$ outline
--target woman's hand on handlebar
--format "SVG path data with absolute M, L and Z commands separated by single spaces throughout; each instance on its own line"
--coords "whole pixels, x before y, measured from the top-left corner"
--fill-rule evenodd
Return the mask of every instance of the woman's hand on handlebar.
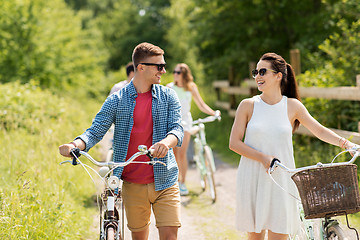
M 355 152 L 358 151 L 359 151 L 359 147 L 358 145 L 353 143 L 349 141 L 346 141 L 345 148 L 345 149 L 350 151 L 348 152 L 352 155 L 350 156 L 354 156 Z
M 263 158 L 262 163 L 263 165 L 267 172 L 268 172 L 269 168 L 270 170 L 271 164 L 272 162 L 275 157 L 273 156 L 267 155 Z

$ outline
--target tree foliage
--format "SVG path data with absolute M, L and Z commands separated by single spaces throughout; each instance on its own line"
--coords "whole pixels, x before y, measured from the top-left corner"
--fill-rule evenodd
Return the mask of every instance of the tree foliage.
M 307 56 L 309 62 L 312 67 L 300 77 L 300 83 L 304 86 L 333 87 L 336 86 L 352 86 L 356 85 L 356 75 L 360 74 L 360 7 L 357 0 L 343 0 L 331 6 L 331 22 L 336 27 L 336 31 L 332 32 L 319 46 L 317 50 Z M 347 101 L 306 99 L 304 103 L 308 106 L 309 110 L 319 121 L 327 126 L 357 132 L 358 130 L 358 122 L 360 118 L 360 103 L 356 101 Z
M 107 1 L 94 1 L 91 8 L 94 12 L 99 29 L 101 29 L 105 45 L 110 55 L 108 59 L 107 64 L 109 70 L 117 70 L 122 66 L 127 64 L 131 59 L 132 52 L 135 46 L 142 42 L 149 42 L 166 49 L 166 41 L 164 36 L 169 25 L 166 17 L 164 17 L 163 12 L 169 5 L 169 1 L 167 0 L 156 1 L 146 0 L 125 0 L 113 1 L 109 0 Z
M 241 1 L 233 0 L 226 1 L 218 0 L 194 0 L 199 8 L 194 21 L 198 32 L 197 39 L 198 45 L 200 49 L 200 60 L 206 64 L 206 69 L 207 73 L 216 77 L 226 77 L 230 65 L 234 66 L 237 72 L 242 78 L 248 75 L 248 63 L 251 61 L 257 61 L 262 54 L 266 52 L 275 52 L 287 58 L 290 48 L 300 48 L 302 52 L 308 52 L 316 49 L 317 45 L 327 37 L 331 27 L 328 22 L 329 16 L 324 5 L 321 0 L 305 0 L 301 1 L 287 0 L 276 0 L 272 1 L 262 0 L 245 0 Z
M 26 83 L 31 80 L 35 80 L 43 87 L 61 90 L 69 90 L 75 87 L 91 85 L 92 81 L 99 80 L 103 76 L 102 67 L 106 58 L 106 53 L 100 41 L 99 30 L 93 29 L 86 31 L 82 29 L 81 18 L 75 15 L 73 11 L 61 0 L 48 1 L 44 0 L 22 1 L 12 1 L 0 0 L 0 19 L 0 32 L 1 36 L 0 45 L 0 82 L 4 83 L 18 80 L 22 83 Z M 84 87 L 95 96 L 98 90 Z

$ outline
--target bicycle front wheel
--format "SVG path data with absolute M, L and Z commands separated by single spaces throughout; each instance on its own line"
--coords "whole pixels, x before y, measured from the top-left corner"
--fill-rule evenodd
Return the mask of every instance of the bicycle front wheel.
M 204 156 L 207 173 L 207 181 L 212 201 L 214 204 L 216 200 L 216 189 L 214 175 L 214 170 L 215 168 L 213 156 L 211 148 L 209 146 L 205 146 L 204 149 Z
M 334 225 L 328 228 L 327 233 L 327 239 L 330 240 L 343 240 L 347 239 L 344 232 L 341 227 L 337 224 L 338 225 Z
M 108 227 L 107 230 L 106 240 L 115 240 L 115 231 L 113 227 Z

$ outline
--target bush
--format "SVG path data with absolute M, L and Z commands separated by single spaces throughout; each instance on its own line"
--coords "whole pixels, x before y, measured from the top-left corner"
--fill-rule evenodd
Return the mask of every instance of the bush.
M 89 227 L 92 223 L 95 209 L 89 206 L 94 190 L 90 180 L 81 167 L 72 167 L 71 165 L 59 166 L 60 162 L 66 160 L 58 154 L 58 146 L 65 142 L 69 142 L 75 136 L 81 133 L 91 121 L 98 104 L 92 103 L 87 107 L 80 104 L 76 104 L 73 100 L 52 95 L 50 91 L 44 91 L 32 83 L 24 85 L 17 83 L 0 84 L 0 90 L 4 93 L 0 97 L 1 106 L 0 129 L 0 138 L 2 142 L 0 146 L 0 153 L 2 157 L 0 169 L 0 239 L 83 239 L 90 236 Z

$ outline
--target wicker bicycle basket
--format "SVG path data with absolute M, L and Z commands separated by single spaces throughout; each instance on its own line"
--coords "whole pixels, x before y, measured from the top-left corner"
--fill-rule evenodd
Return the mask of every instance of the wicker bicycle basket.
M 292 178 L 298 189 L 304 210 L 305 216 L 306 219 L 319 218 L 355 213 L 360 211 L 360 201 L 357 172 L 357 167 L 354 163 L 347 165 L 342 165 L 327 167 L 322 167 L 300 171 L 294 174 Z

